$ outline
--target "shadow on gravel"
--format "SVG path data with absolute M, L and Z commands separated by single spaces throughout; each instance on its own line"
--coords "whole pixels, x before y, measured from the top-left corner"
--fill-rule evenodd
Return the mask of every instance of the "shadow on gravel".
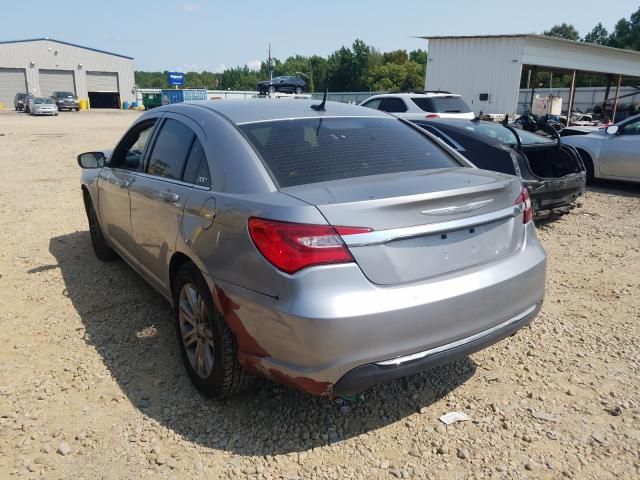
M 587 191 L 590 191 L 602 194 L 625 197 L 640 197 L 640 184 L 636 183 L 608 180 L 595 180 L 587 186 Z
M 51 239 L 50 250 L 58 262 L 65 284 L 64 294 L 71 300 L 84 325 L 86 342 L 97 350 L 111 374 L 129 400 L 146 415 L 186 439 L 206 447 L 224 450 L 243 455 L 269 455 L 299 452 L 361 435 L 404 419 L 423 407 L 427 407 L 474 375 L 477 366 L 468 358 L 398 381 L 372 388 L 366 392 L 366 402 L 351 405 L 351 412 L 341 413 L 337 404 L 326 399 L 311 396 L 268 382 L 260 382 L 254 390 L 225 401 L 213 401 L 204 398 L 192 387 L 181 362 L 169 305 L 122 261 L 102 263 L 93 254 L 88 232 L 77 232 Z M 445 412 L 435 410 L 427 414 L 434 419 Z

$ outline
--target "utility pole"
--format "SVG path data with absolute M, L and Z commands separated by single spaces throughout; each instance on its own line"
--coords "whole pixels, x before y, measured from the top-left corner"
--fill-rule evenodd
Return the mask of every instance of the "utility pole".
M 272 68 L 271 51 L 271 46 L 269 42 L 268 55 L 268 65 L 269 79 L 270 81 L 273 80 Z

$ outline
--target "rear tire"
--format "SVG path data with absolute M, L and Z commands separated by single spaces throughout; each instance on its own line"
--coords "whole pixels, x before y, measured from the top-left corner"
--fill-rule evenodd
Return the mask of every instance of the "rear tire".
M 276 93 L 277 91 L 276 87 L 274 86 L 270 86 L 268 90 L 269 93 L 272 94 Z
M 105 239 L 94 208 L 91 200 L 85 197 L 85 207 L 88 219 L 90 235 L 93 248 L 96 255 L 101 261 L 108 261 L 117 258 L 117 254 L 115 252 L 108 244 Z
M 207 284 L 198 268 L 192 262 L 186 262 L 178 271 L 173 282 L 174 312 L 174 321 L 182 358 L 189 377 L 196 388 L 207 397 L 220 399 L 239 393 L 244 390 L 252 383 L 253 377 L 247 376 L 242 370 L 237 357 L 238 353 L 237 342 L 222 315 L 215 307 L 212 296 Z

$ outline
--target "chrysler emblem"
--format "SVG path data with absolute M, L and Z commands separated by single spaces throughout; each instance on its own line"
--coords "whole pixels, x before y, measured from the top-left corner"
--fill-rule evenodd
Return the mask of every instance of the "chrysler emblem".
M 424 215 L 448 215 L 464 213 L 473 211 L 478 209 L 493 202 L 493 199 L 489 199 L 487 200 L 472 202 L 464 205 L 460 205 L 436 209 L 426 210 L 419 212 Z

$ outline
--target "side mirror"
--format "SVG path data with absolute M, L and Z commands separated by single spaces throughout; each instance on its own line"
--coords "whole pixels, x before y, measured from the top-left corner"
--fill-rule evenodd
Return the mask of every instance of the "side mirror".
M 606 128 L 606 133 L 609 135 L 617 135 L 619 132 L 619 126 L 615 125 L 612 125 Z
M 106 159 L 106 157 L 103 152 L 86 152 L 78 155 L 77 160 L 80 167 L 84 169 L 92 169 L 99 168 L 103 167 Z

